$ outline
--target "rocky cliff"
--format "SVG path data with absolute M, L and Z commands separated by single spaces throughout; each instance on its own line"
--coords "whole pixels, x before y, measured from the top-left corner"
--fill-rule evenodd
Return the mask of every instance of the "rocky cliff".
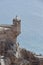
M 21 21 L 22 20 L 18 19 L 17 15 L 15 19 L 13 19 L 13 24 L 11 25 L 0 25 L 0 65 L 39 65 L 39 61 L 38 58 L 36 58 L 32 52 L 28 51 L 27 50 L 23 48 L 23 49 L 19 47 L 19 43 L 17 43 L 17 37 L 21 32 Z
M 33 56 L 35 55 L 33 54 L 29 51 L 25 50 L 27 49 L 22 49 L 20 48 L 18 43 L 14 44 L 15 43 L 11 40 L 7 39 L 3 41 L 0 41 L 0 55 L 1 59 L 0 57 L 1 60 L 2 58 L 5 63 L 5 65 L 7 64 L 8 65 L 29 65 L 32 60 L 36 60 L 37 59 Z

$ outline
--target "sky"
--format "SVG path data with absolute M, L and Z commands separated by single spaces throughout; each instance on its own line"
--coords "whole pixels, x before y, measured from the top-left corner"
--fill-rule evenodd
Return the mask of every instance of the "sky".
M 21 33 L 18 37 L 18 39 L 17 39 L 20 44 L 20 47 L 25 48 L 28 50 L 32 51 L 33 53 L 42 54 L 43 54 L 43 0 L 0 0 L 0 24 L 12 24 L 12 20 L 17 14 L 21 19 Z

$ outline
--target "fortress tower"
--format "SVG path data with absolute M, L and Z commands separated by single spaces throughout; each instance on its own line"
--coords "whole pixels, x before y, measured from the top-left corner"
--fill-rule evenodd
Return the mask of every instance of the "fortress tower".
M 18 36 L 21 32 L 21 19 L 20 18 L 16 16 L 13 20 L 13 26 L 14 28 L 13 29 L 16 35 Z

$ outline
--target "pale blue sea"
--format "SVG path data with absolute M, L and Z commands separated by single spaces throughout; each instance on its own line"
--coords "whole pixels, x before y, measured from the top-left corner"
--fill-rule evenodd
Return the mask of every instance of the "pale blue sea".
M 12 25 L 12 20 L 17 14 L 21 19 L 21 33 L 18 37 L 18 42 L 20 43 L 20 47 L 26 48 L 27 49 L 33 52 L 33 53 L 42 54 L 43 56 L 43 0 L 0 0 L 0 24 L 10 24 L 11 23 Z

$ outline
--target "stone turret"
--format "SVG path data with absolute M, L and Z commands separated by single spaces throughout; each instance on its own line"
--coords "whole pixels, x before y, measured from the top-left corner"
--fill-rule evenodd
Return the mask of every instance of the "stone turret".
M 19 35 L 21 32 L 21 19 L 20 18 L 16 16 L 13 20 L 13 30 L 15 31 L 16 35 Z

